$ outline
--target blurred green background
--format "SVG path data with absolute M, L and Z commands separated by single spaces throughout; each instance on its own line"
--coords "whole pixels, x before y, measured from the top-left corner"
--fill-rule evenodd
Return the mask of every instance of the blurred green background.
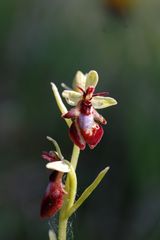
M 81 154 L 77 169 L 78 179 L 78 196 L 88 186 L 102 168 L 109 164 L 111 169 L 99 187 L 80 209 L 72 219 L 75 239 L 83 240 L 160 240 L 160 148 L 159 144 L 160 128 L 159 122 L 160 112 L 159 104 L 160 76 L 160 0 L 138 0 L 131 9 L 122 16 L 118 12 L 110 11 L 102 1 L 98 0 L 65 1 L 61 0 L 20 0 L 0 0 L 0 146 L 0 156 L 1 160 L 0 175 L 0 240 L 20 240 L 47 239 L 48 224 L 54 225 L 54 219 L 49 222 L 39 219 L 39 206 L 48 181 L 48 174 L 44 162 L 41 158 L 41 152 L 51 150 L 52 146 L 45 139 L 46 135 L 50 135 L 58 141 L 66 158 L 71 157 L 72 143 L 68 138 L 67 127 L 61 117 L 51 91 L 50 82 L 54 81 L 62 92 L 60 83 L 64 82 L 70 86 L 77 69 L 85 73 L 93 69 L 99 73 L 100 80 L 96 91 L 109 91 L 111 96 L 118 100 L 118 106 L 100 111 L 102 115 L 108 119 L 108 125 L 104 127 L 105 134 L 100 144 L 92 151 L 88 148 Z

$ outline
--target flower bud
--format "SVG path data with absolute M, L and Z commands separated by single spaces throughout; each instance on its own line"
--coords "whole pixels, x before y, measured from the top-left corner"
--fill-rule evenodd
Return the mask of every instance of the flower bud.
M 42 200 L 40 214 L 42 218 L 47 218 L 51 217 L 56 214 L 58 210 L 62 207 L 63 203 L 63 198 L 65 193 L 63 185 L 62 180 L 63 173 L 57 172 L 59 171 L 55 171 L 50 175 L 49 179 L 49 183 L 46 190 L 45 194 Z

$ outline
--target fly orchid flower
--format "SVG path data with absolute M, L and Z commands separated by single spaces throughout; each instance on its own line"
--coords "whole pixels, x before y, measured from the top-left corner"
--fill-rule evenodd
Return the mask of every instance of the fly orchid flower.
M 108 122 L 94 109 L 100 109 L 108 107 L 117 104 L 116 100 L 110 97 L 106 97 L 107 93 L 105 92 L 98 93 L 94 93 L 96 86 L 98 82 L 98 75 L 96 71 L 90 71 L 87 75 L 83 75 L 81 72 L 77 72 L 76 79 L 75 77 L 74 87 L 76 91 L 72 90 L 63 90 L 62 95 L 66 100 L 69 105 L 73 106 L 75 107 L 70 109 L 67 113 L 63 115 L 63 118 L 71 118 L 73 122 L 72 123 L 69 132 L 70 137 L 74 144 L 76 144 L 81 150 L 85 149 L 87 143 L 92 150 L 97 144 L 98 144 L 102 137 L 104 132 L 100 124 L 105 124 Z
M 49 182 L 41 204 L 41 209 L 40 214 L 42 218 L 47 218 L 52 216 L 56 214 L 59 209 L 61 209 L 61 208 L 63 204 L 64 194 L 67 194 L 64 188 L 64 186 L 62 182 L 62 178 L 64 173 L 68 173 L 70 171 L 69 166 L 64 162 L 66 161 L 61 160 L 57 152 L 50 151 L 49 153 L 47 152 L 43 152 L 42 154 L 42 158 L 48 161 L 47 165 L 45 166 L 49 169 L 52 169 L 52 172 L 49 177 Z

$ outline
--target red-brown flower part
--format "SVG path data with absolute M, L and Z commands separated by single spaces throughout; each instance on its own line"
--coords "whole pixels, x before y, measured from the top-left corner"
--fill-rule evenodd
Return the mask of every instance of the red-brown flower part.
M 55 151 L 48 151 L 50 152 L 43 151 L 42 154 L 42 158 L 50 162 L 61 160 L 60 159 L 58 155 Z
M 78 102 L 77 106 L 73 108 L 65 114 L 62 116 L 65 118 L 70 118 L 74 121 L 73 122 L 69 130 L 69 133 L 70 137 L 74 144 L 75 144 L 82 150 L 84 150 L 86 146 L 86 142 L 88 144 L 91 149 L 92 149 L 98 144 L 101 139 L 103 135 L 103 129 L 100 124 L 106 124 L 107 122 L 95 109 L 92 105 L 91 99 L 95 96 L 104 96 L 107 94 L 105 93 L 100 93 L 94 94 L 95 89 L 93 86 L 89 86 L 86 90 L 80 89 L 83 93 L 83 99 Z
M 63 203 L 64 194 L 66 193 L 63 186 L 62 179 L 64 172 L 62 172 L 54 170 L 50 175 L 49 180 L 49 182 L 46 191 L 42 200 L 40 212 L 40 216 L 43 218 L 47 218 L 51 217 L 56 214 L 58 210 L 62 207 Z M 51 151 L 49 152 L 43 152 L 41 157 L 49 162 L 54 162 L 61 161 L 57 153 L 58 152 Z
M 53 171 L 53 172 L 50 176 L 49 183 L 46 190 L 45 194 L 42 200 L 40 214 L 42 218 L 47 218 L 51 217 L 56 214 L 59 209 L 61 209 L 61 208 L 63 204 L 63 198 L 65 193 L 62 181 L 62 175 L 64 174 L 57 171 Z

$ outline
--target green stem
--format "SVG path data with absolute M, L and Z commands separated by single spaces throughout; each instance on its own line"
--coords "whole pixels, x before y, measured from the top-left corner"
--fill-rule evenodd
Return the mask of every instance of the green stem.
M 74 144 L 71 160 L 70 171 L 67 176 L 65 187 L 66 192 L 68 192 L 64 200 L 64 203 L 62 208 L 60 212 L 59 220 L 58 239 L 59 240 L 66 240 L 67 234 L 67 226 L 68 220 L 67 213 L 69 210 L 73 205 L 75 200 L 77 189 L 77 180 L 75 170 L 77 165 L 78 159 L 80 153 L 80 149 L 75 145 Z
M 74 145 L 73 148 L 71 160 L 71 164 L 76 171 L 76 169 L 77 165 L 80 152 L 80 150 L 78 146 L 76 145 Z
M 68 219 L 64 219 L 62 214 L 62 210 L 61 210 L 59 218 L 58 234 L 58 240 L 66 240 L 67 231 L 67 227 Z
M 60 212 L 59 219 L 58 239 L 59 240 L 66 240 L 67 234 L 67 229 L 68 217 L 66 217 L 66 214 L 73 205 L 75 200 L 77 189 L 77 180 L 75 170 L 77 166 L 80 150 L 75 144 L 73 147 L 73 148 L 71 160 L 71 170 L 67 175 L 66 183 L 65 185 L 65 189 L 68 193 L 65 198 L 63 206 Z M 56 102 L 59 108 L 62 115 L 68 112 L 63 102 L 56 86 L 54 83 L 51 83 L 53 93 L 56 100 Z M 70 127 L 72 123 L 71 119 L 64 119 L 69 127 Z
M 67 200 L 67 204 L 65 210 L 65 216 L 66 218 L 66 214 L 73 205 L 75 200 L 75 198 L 77 191 L 77 179 L 75 171 L 73 167 L 72 166 L 71 164 L 70 166 L 70 173 L 69 171 L 68 176 L 66 182 L 66 190 L 68 193 Z

